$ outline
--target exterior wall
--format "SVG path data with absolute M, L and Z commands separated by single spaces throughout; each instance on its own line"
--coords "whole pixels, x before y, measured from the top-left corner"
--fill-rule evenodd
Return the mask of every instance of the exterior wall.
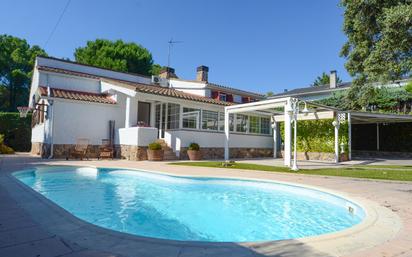
M 31 138 L 31 142 L 34 143 L 43 143 L 45 140 L 45 123 L 44 123 L 36 125 L 32 129 Z
M 206 97 L 209 97 L 210 93 L 210 90 L 206 90 L 206 83 L 194 82 L 189 81 L 175 80 L 172 79 L 168 82 L 170 83 L 170 87 L 187 93 L 198 95 Z
M 77 72 L 81 72 L 91 74 L 98 76 L 107 77 L 134 82 L 149 84 L 151 83 L 151 78 L 141 75 L 130 74 L 119 72 L 108 70 L 90 66 L 73 63 L 49 58 L 37 57 L 37 61 L 38 65 L 43 66 L 47 66 L 56 68 L 65 69 Z
M 180 156 L 181 149 L 187 148 L 190 143 L 194 142 L 199 144 L 201 148 L 224 148 L 224 143 L 225 137 L 224 133 L 218 132 L 210 132 L 190 130 L 170 130 L 165 132 L 165 140 L 168 145 L 173 149 L 178 156 Z M 231 133 L 230 135 L 229 146 L 231 150 L 235 148 L 266 149 L 273 149 L 273 138 L 270 134 L 269 136 L 263 135 L 241 134 Z
M 133 127 L 129 128 L 122 128 L 118 129 L 119 145 L 140 146 L 146 147 L 149 144 L 156 140 L 158 135 L 158 130 L 157 128 L 147 127 Z
M 100 83 L 98 80 L 85 78 L 75 77 L 61 74 L 51 73 L 40 72 L 39 78 L 38 85 L 42 86 L 58 88 L 69 90 L 82 91 L 96 93 L 100 93 Z
M 53 106 L 54 110 L 53 113 L 54 117 L 53 126 L 53 144 L 75 144 L 78 137 L 79 138 L 88 138 L 91 145 L 101 145 L 101 140 L 109 137 L 109 120 L 115 120 L 115 130 L 124 127 L 125 111 L 124 102 L 115 105 L 103 104 L 97 104 L 78 101 L 55 100 Z

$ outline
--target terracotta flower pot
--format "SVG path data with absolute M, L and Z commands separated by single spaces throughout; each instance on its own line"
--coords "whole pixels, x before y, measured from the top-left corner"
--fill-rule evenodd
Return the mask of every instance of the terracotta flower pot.
M 187 150 L 187 154 L 188 154 L 190 160 L 200 160 L 202 159 L 201 152 L 196 150 Z
M 161 148 L 161 150 L 152 150 L 148 149 L 147 152 L 148 160 L 151 161 L 162 161 L 163 159 L 164 152 Z

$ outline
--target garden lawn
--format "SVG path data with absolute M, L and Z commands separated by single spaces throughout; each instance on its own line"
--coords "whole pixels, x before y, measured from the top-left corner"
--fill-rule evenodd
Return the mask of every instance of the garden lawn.
M 224 168 L 265 171 L 274 172 L 292 173 L 329 176 L 336 176 L 358 178 L 378 179 L 389 180 L 412 181 L 412 166 L 398 166 L 400 165 L 392 166 L 388 165 L 382 166 L 375 165 L 375 166 L 360 165 L 341 168 L 304 169 L 302 169 L 297 172 L 293 171 L 286 167 L 282 167 L 263 165 L 243 163 L 233 163 L 233 165 L 228 167 L 224 167 L 223 162 L 211 161 L 206 162 L 182 162 L 172 163 L 172 165 L 194 166 L 201 167 Z

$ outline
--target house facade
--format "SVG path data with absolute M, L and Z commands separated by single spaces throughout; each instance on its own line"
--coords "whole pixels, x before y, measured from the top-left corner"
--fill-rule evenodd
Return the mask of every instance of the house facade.
M 90 143 L 89 156 L 97 156 L 98 148 L 103 139 L 111 139 L 115 145 L 117 157 L 132 160 L 146 160 L 147 145 L 156 140 L 163 140 L 170 153 L 166 157 L 170 159 L 187 159 L 187 148 L 191 142 L 199 143 L 204 158 L 210 159 L 223 158 L 224 152 L 224 107 L 240 103 L 248 103 L 263 99 L 262 95 L 208 82 L 208 66 L 198 66 L 195 80 L 185 80 L 178 78 L 172 68 L 165 69 L 159 76 L 151 77 L 114 71 L 48 57 L 37 57 L 35 64 L 30 94 L 30 107 L 34 109 L 32 129 L 32 153 L 45 157 L 65 158 L 76 143 L 78 138 L 88 138 Z M 270 115 L 262 113 L 243 114 L 239 113 L 230 116 L 231 141 L 230 146 L 231 158 L 273 156 L 273 134 Z

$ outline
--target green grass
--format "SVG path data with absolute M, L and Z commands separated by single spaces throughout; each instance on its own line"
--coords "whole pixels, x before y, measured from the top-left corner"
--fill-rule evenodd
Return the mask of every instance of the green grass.
M 412 181 L 412 166 L 389 165 L 381 166 L 376 165 L 372 166 L 362 165 L 353 166 L 342 168 L 333 168 L 311 169 L 302 169 L 296 173 L 303 174 L 329 176 L 334 176 L 358 178 L 378 179 L 389 180 Z M 177 165 L 201 167 L 224 168 L 237 169 L 254 170 L 274 172 L 295 173 L 295 172 L 286 167 L 271 166 L 245 163 L 234 163 L 233 166 L 227 167 L 222 167 L 223 162 L 211 161 L 207 161 L 205 162 L 184 162 L 172 163 L 172 165 Z

